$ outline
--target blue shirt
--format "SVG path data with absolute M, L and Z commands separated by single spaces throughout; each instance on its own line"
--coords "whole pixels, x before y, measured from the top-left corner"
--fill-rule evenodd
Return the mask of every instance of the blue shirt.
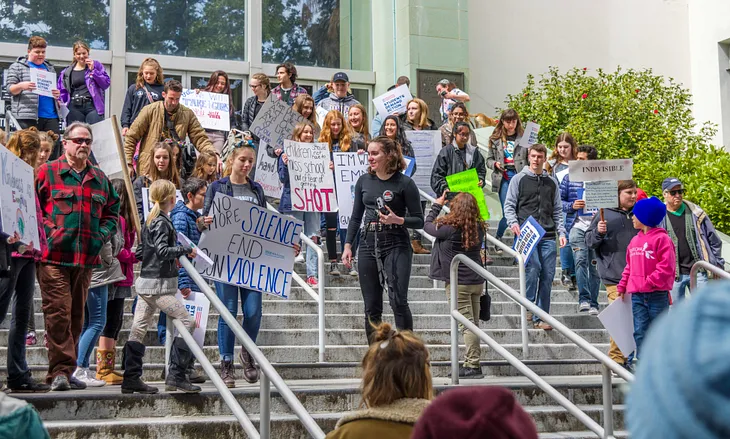
M 55 99 L 51 97 L 43 96 L 39 96 L 38 113 L 38 118 L 58 119 L 58 115 L 56 110 Z M 48 70 L 44 63 L 39 65 L 28 61 L 29 67 L 44 70 Z

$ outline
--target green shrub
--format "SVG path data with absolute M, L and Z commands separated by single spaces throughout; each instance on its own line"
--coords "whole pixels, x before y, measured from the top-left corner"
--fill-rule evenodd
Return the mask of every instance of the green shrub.
M 569 131 L 579 144 L 590 144 L 597 147 L 601 159 L 634 158 L 634 180 L 650 195 L 661 197 L 661 182 L 665 177 L 674 176 L 683 181 L 687 190 L 686 199 L 696 202 L 707 211 L 716 227 L 726 233 L 730 233 L 730 152 L 710 143 L 717 130 L 709 121 L 697 128 L 691 112 L 691 93 L 672 79 L 654 75 L 651 70 L 623 70 L 619 68 L 610 74 L 600 69 L 593 75 L 585 68 L 576 68 L 561 74 L 557 68 L 552 67 L 538 79 L 529 74 L 525 88 L 518 94 L 507 96 L 507 107 L 517 110 L 523 121 L 533 120 L 540 124 L 539 141 L 553 149 L 556 137 L 563 131 Z

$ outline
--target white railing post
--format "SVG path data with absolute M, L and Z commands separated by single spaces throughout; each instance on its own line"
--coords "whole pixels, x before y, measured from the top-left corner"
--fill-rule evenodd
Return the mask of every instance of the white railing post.
M 458 326 L 458 322 L 452 318 L 451 321 L 451 382 L 455 385 L 459 384 L 459 374 L 458 351 L 459 347 Z M 452 264 L 450 268 L 450 309 L 452 313 L 458 309 L 458 264 Z
M 316 252 L 318 263 L 318 295 L 316 298 L 318 305 L 318 332 L 319 354 L 319 362 L 325 362 L 326 336 L 325 313 L 325 283 L 326 277 L 324 274 L 324 254 L 321 248 L 312 240 L 303 233 L 299 234 L 302 243 L 308 247 L 307 251 L 312 250 Z M 306 290 L 311 287 L 305 282 L 301 286 Z M 300 279 L 295 279 L 299 283 Z
M 691 267 L 690 276 L 690 292 L 694 292 L 697 286 L 697 273 L 700 268 L 705 269 L 716 275 L 725 279 L 730 279 L 730 273 L 727 272 L 705 261 L 698 261 Z
M 602 381 L 603 403 L 604 429 L 604 439 L 607 439 L 613 436 L 613 393 L 611 371 L 606 365 L 602 365 Z
M 260 379 L 260 427 L 259 425 L 260 434 L 262 439 L 270 439 L 271 428 L 270 419 L 271 406 L 270 397 L 270 382 L 266 374 L 261 374 Z

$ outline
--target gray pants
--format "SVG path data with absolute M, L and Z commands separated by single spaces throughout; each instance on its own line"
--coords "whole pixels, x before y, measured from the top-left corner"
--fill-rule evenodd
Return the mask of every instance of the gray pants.
M 178 300 L 176 296 L 172 294 L 158 295 L 144 295 L 140 294 L 136 309 L 135 308 L 134 318 L 130 332 L 129 340 L 143 343 L 144 336 L 154 316 L 154 312 L 158 309 L 174 319 L 181 320 L 191 334 L 192 334 L 195 328 L 195 323 L 182 302 Z

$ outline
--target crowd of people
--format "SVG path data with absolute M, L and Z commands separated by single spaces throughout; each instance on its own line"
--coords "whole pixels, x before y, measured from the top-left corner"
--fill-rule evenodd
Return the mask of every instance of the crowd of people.
M 132 177 L 134 198 L 128 196 L 123 179 L 110 180 L 94 162 L 92 124 L 104 120 L 104 92 L 111 82 L 101 63 L 91 59 L 89 45 L 80 41 L 73 45 L 73 62 L 61 71 L 52 97 L 38 95 L 30 69 L 56 70 L 45 58 L 46 41 L 32 36 L 27 53 L 10 66 L 7 77 L 13 113 L 23 129 L 2 140 L 8 149 L 34 168 L 40 243 L 22 243 L 17 236 L 0 235 L 3 273 L 0 277 L 0 322 L 13 298 L 8 351 L 8 388 L 14 392 L 58 391 L 119 384 L 123 393 L 156 393 L 158 389 L 142 381 L 145 334 L 155 312 L 161 311 L 157 326 L 159 342 L 166 340 L 166 314 L 181 321 L 191 333 L 195 326 L 176 293 L 186 298 L 199 288 L 175 260 L 196 255 L 196 248 L 176 240 L 179 231 L 195 245 L 213 220 L 209 213 L 217 192 L 265 207 L 268 200 L 253 176 L 260 139 L 249 130 L 267 99 L 272 97 L 288 104 L 306 120 L 296 126 L 290 139 L 303 143 L 326 143 L 331 153 L 368 154 L 368 170 L 355 184 L 352 214 L 347 229 L 339 227 L 337 213 L 302 212 L 293 210 L 287 152 L 269 144 L 265 153 L 277 161 L 278 176 L 283 186 L 278 209 L 303 221 L 305 235 L 326 246 L 330 276 L 341 276 L 340 263 L 359 279 L 364 305 L 364 329 L 370 348 L 363 362 L 363 397 L 367 414 L 344 418 L 330 437 L 360 437 L 345 431 L 372 431 L 395 421 L 408 433 L 416 423 L 415 437 L 439 437 L 445 421 L 466 415 L 439 408 L 438 402 L 489 396 L 513 408 L 509 415 L 523 420 L 527 416 L 503 390 L 485 389 L 483 396 L 451 392 L 430 405 L 428 421 L 415 423 L 433 395 L 427 349 L 414 333 L 413 316 L 407 300 L 413 254 L 431 254 L 430 277 L 445 282 L 448 297 L 450 262 L 458 253 L 487 266 L 500 249 L 487 245 L 487 226 L 471 193 L 450 194 L 446 177 L 475 168 L 480 188 L 485 186 L 491 170 L 491 190 L 498 194 L 503 214 L 495 234 L 500 240 L 509 229 L 515 237 L 530 216 L 546 231 L 526 264 L 527 298 L 548 314 L 559 252 L 563 286 L 578 291 L 578 312 L 597 316 L 599 287 L 604 284 L 611 302 L 631 295 L 637 352 L 621 352 L 612 340 L 610 357 L 628 368 L 638 359 L 648 327 L 664 310 L 685 297 L 692 265 L 701 260 L 723 269 L 720 238 L 702 208 L 684 199 L 683 182 L 669 176 L 662 184 L 664 201 L 642 195 L 632 179 L 618 182 L 618 207 L 600 212 L 586 208 L 583 182 L 571 182 L 568 161 L 599 159 L 597 147 L 577 144 L 570 132 L 557 136 L 551 157 L 545 144 L 521 145 L 523 129 L 519 114 L 510 108 L 501 113 L 484 153 L 475 138 L 475 125 L 466 108 L 470 96 L 445 79 L 435 86 L 442 99 L 437 124 L 423 99 L 411 98 L 403 114 L 371 117 L 350 91 L 348 74 L 340 72 L 311 96 L 297 82 L 297 67 L 288 62 L 276 66 L 277 86 L 260 72 L 249 77 L 250 95 L 240 112 L 234 108 L 227 72 L 214 71 L 204 91 L 229 95 L 231 127 L 244 133 L 240 141 L 225 132 L 203 128 L 192 110 L 179 103 L 184 88 L 178 80 L 165 79 L 162 65 L 153 58 L 144 59 L 120 109 L 125 162 Z M 442 145 L 431 170 L 430 188 L 438 195 L 427 216 L 416 182 L 402 172 L 406 167 L 404 156 L 415 157 L 406 130 L 439 130 Z M 216 294 L 235 318 L 242 309 L 244 331 L 255 343 L 262 320 L 262 293 L 239 286 L 215 282 Z M 196 393 L 205 378 L 194 369 L 192 353 L 181 338 L 174 339 L 165 389 Z M 25 358 L 25 346 L 37 344 L 32 306 L 35 279 L 40 283 L 49 366 L 45 383 L 33 380 Z M 486 281 L 462 264 L 458 278 L 458 310 L 478 325 Z M 217 330 L 221 377 L 228 387 L 235 387 L 234 333 L 221 318 Z M 482 378 L 479 337 L 461 326 L 467 347 L 460 377 Z M 116 345 L 122 325 L 125 299 L 132 298 L 136 294 L 131 332 L 124 346 L 124 373 L 115 372 Z M 260 373 L 250 353 L 242 347 L 239 356 L 246 382 L 257 383 Z M 324 273 L 318 273 L 315 253 L 297 256 L 306 262 L 306 283 L 316 287 Z M 382 322 L 384 289 L 388 295 L 397 330 Z M 382 367 L 397 375 L 399 394 L 382 389 L 391 382 L 380 378 Z M 436 239 L 431 252 L 423 246 L 420 228 Z M 527 313 L 536 329 L 552 330 L 539 316 Z M 90 357 L 96 346 L 96 374 L 90 371 Z M 537 437 L 524 423 L 521 437 Z M 408 77 L 401 77 L 391 88 L 410 84 Z M 62 113 L 67 127 L 59 140 Z M 135 216 L 144 219 L 139 236 Z M 135 279 L 133 267 L 139 262 L 142 270 Z M 699 284 L 707 282 L 707 273 L 700 271 Z M 473 406 L 474 414 L 489 409 Z

